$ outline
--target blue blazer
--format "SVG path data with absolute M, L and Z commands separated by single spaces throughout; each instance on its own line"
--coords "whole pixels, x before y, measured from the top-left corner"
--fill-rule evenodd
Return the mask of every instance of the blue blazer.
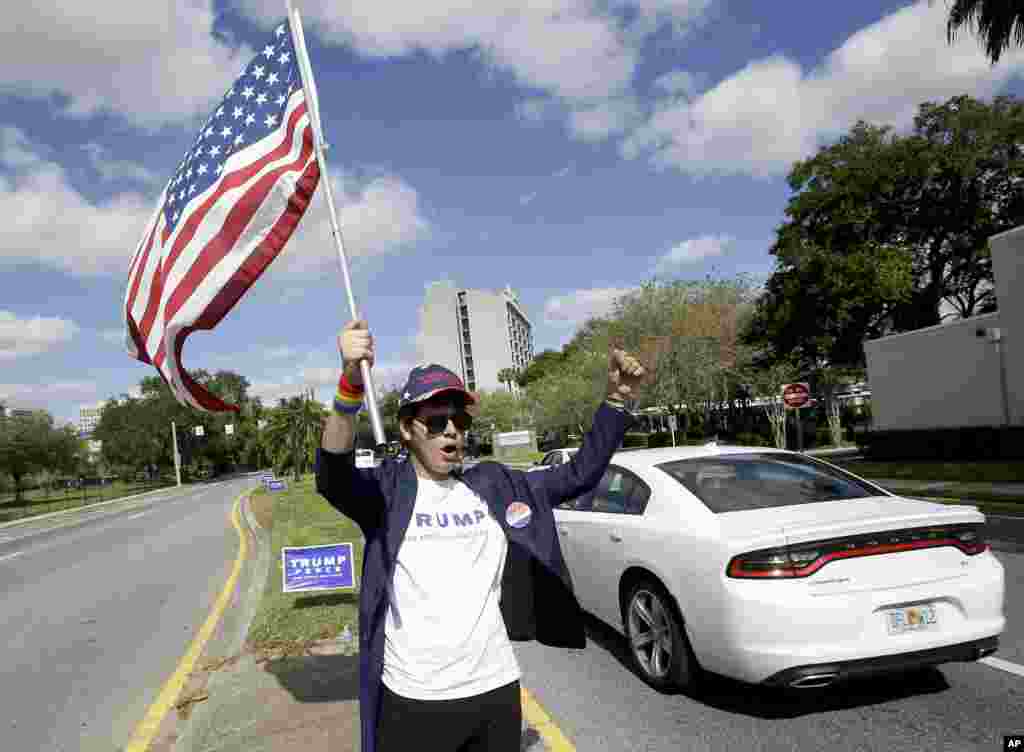
M 569 463 L 545 471 L 530 473 L 510 469 L 497 462 L 483 462 L 461 473 L 460 479 L 483 499 L 502 528 L 509 544 L 502 584 L 501 610 L 511 640 L 535 640 L 554 647 L 584 648 L 586 644 L 583 617 L 561 552 L 552 508 L 597 486 L 633 418 L 629 414 L 602 403 L 595 415 L 592 428 Z M 360 525 L 365 540 L 359 607 L 361 751 L 374 752 L 383 670 L 386 609 L 388 605 L 386 584 L 394 575 L 397 552 L 409 526 L 417 492 L 417 478 L 412 463 L 386 460 L 373 469 L 355 469 L 354 452 L 336 453 L 318 449 L 316 464 L 316 489 L 331 505 Z M 506 508 L 514 501 L 526 503 L 532 512 L 528 525 L 512 528 L 506 519 Z

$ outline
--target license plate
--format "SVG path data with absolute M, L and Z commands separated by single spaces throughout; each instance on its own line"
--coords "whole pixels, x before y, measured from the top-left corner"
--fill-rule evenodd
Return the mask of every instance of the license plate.
M 928 604 L 890 610 L 885 612 L 886 616 L 889 634 L 900 634 L 908 632 L 928 630 L 937 627 L 937 612 L 933 605 Z

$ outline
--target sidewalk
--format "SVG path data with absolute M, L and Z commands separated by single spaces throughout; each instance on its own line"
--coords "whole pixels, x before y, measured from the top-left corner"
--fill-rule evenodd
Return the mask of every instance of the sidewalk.
M 178 721 L 173 752 L 360 752 L 358 642 L 354 641 L 326 640 L 311 644 L 306 654 L 295 656 L 262 656 L 245 649 L 211 671 L 203 689 L 207 697 L 200 702 L 189 705 L 190 717 Z M 274 556 L 269 549 L 269 535 L 247 510 L 245 519 L 253 533 L 258 551 L 253 554 L 248 564 L 264 571 L 256 574 L 260 585 L 236 596 L 249 601 L 242 606 L 254 612 Z M 545 752 L 546 748 L 538 733 L 524 722 L 520 752 Z

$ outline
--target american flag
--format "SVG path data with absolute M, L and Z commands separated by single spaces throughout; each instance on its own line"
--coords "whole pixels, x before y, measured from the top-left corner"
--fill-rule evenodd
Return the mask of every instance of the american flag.
M 237 409 L 217 398 L 192 379 L 182 364 L 182 347 L 189 334 L 198 329 L 211 330 L 227 314 L 283 248 L 309 204 L 319 180 L 312 126 L 288 23 L 283 23 L 241 74 L 206 121 L 159 198 L 155 212 L 131 260 L 124 306 L 127 350 L 132 357 L 155 366 L 179 401 L 210 412 Z

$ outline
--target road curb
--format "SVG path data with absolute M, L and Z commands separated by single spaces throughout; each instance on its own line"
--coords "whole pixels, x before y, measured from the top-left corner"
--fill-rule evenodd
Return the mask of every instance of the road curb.
M 223 644 L 224 652 L 227 656 L 244 659 L 243 652 L 247 635 L 257 611 L 266 583 L 270 562 L 270 547 L 269 532 L 258 523 L 250 508 L 250 500 L 255 487 L 246 492 L 241 504 L 241 516 L 254 542 L 254 553 L 249 559 L 248 583 L 243 584 L 237 592 L 236 597 L 243 614 L 237 626 Z M 232 674 L 215 670 L 210 672 L 204 686 L 209 701 L 196 705 L 186 720 L 179 720 L 173 748 L 174 752 L 190 752 L 201 749 L 205 743 L 203 733 L 210 724 L 210 719 L 215 717 L 220 703 L 228 692 L 220 691 L 226 684 L 237 680 Z
M 72 513 L 90 509 L 101 508 L 116 503 L 144 497 L 153 494 L 173 489 L 183 488 L 195 484 L 184 484 L 180 486 L 169 486 L 128 496 L 119 497 L 105 501 L 65 509 L 39 515 L 28 516 L 0 524 L 0 529 Z

